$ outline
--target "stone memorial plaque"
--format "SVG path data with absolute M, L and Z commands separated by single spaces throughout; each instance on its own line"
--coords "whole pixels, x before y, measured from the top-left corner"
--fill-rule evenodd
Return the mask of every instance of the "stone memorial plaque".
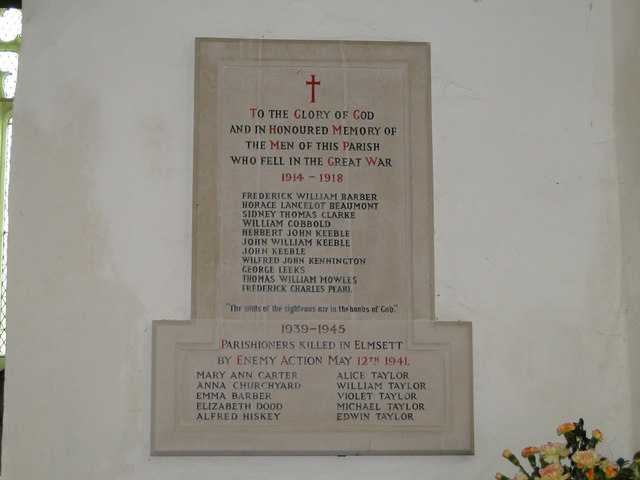
M 472 357 L 470 323 L 435 322 L 433 276 L 433 207 L 431 150 L 429 44 L 407 43 L 198 39 L 196 47 L 192 320 L 153 322 L 152 453 L 192 455 L 288 454 L 468 454 L 473 452 Z

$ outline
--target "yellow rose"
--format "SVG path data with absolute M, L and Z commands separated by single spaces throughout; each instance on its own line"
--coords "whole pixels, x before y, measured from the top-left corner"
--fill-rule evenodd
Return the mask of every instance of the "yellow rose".
M 559 462 L 560 458 L 563 458 L 569 455 L 569 451 L 564 444 L 560 443 L 548 443 L 543 445 L 539 448 L 539 452 L 546 463 L 552 463 Z
M 568 478 L 570 474 L 568 473 L 564 473 L 564 469 L 560 463 L 552 463 L 546 467 L 539 470 L 539 474 L 541 479 L 546 480 L 564 480 Z
M 592 468 L 600 462 L 601 458 L 593 448 L 588 450 L 579 450 L 575 452 L 571 458 L 578 466 L 580 468 Z

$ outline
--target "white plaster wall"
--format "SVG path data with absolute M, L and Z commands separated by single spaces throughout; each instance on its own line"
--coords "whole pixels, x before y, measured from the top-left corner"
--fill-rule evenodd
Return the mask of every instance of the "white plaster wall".
M 623 251 L 631 233 L 620 225 L 634 216 L 623 208 L 615 140 L 612 2 L 576 0 L 285 1 L 149 0 L 100 2 L 83 0 L 31 0 L 24 5 L 24 38 L 15 111 L 15 133 L 11 193 L 10 279 L 5 425 L 2 474 L 5 479 L 273 479 L 492 478 L 496 470 L 513 473 L 500 451 L 555 440 L 555 426 L 584 416 L 589 428 L 600 428 L 606 437 L 603 453 L 616 456 L 632 454 L 630 375 L 628 348 L 630 327 L 624 312 Z M 149 457 L 151 321 L 189 318 L 190 278 L 194 37 L 228 37 L 427 41 L 432 42 L 437 318 L 473 321 L 474 341 L 476 455 L 468 457 L 301 457 L 195 458 Z
M 622 282 L 624 313 L 628 326 L 631 397 L 632 405 L 631 421 L 633 434 L 632 445 L 640 451 L 640 199 L 640 6 L 635 0 L 627 0 L 615 4 L 613 20 L 615 63 L 615 114 L 616 152 L 620 190 Z

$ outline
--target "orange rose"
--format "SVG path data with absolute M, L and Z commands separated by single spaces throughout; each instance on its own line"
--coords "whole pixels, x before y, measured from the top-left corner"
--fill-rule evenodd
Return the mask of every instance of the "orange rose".
M 596 429 L 595 431 L 594 429 L 592 433 L 593 437 L 594 438 L 598 440 L 598 441 L 602 440 L 602 434 L 600 430 Z
M 575 430 L 575 425 L 571 423 L 565 423 L 557 427 L 557 434 L 560 435 Z
M 611 479 L 617 476 L 617 472 L 613 466 L 606 466 L 608 467 L 604 467 L 603 470 L 607 479 Z
M 522 457 L 527 458 L 538 453 L 539 451 L 537 447 L 525 447 L 527 448 L 523 449 L 521 453 Z

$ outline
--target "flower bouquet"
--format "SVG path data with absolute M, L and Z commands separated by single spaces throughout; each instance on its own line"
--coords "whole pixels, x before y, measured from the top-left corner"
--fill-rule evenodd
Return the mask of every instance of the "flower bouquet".
M 584 428 L 584 422 L 581 418 L 577 423 L 564 423 L 557 428 L 557 434 L 563 436 L 567 443 L 548 443 L 539 447 L 528 447 L 521 451 L 521 456 L 526 459 L 532 468 L 532 472 L 528 473 L 514 454 L 509 450 L 504 450 L 502 455 L 519 469 L 512 479 L 498 472 L 494 477 L 499 480 L 599 480 L 616 478 L 616 480 L 640 480 L 640 452 L 635 453 L 632 463 L 621 458 L 614 462 L 598 454 L 595 447 L 602 438 L 600 430 L 593 430 L 589 438 Z

